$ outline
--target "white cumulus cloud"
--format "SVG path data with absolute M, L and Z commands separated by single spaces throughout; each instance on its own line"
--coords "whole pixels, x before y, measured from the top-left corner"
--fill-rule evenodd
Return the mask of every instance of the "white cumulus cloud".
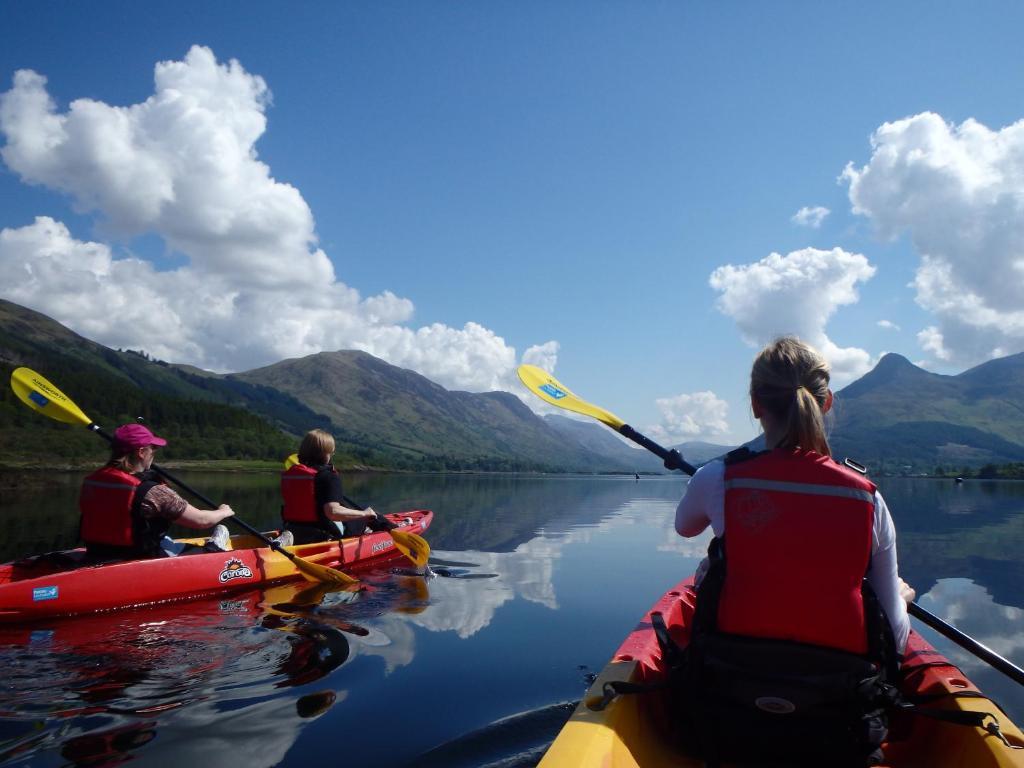
M 729 404 L 710 391 L 702 391 L 694 393 L 656 399 L 656 405 L 661 417 L 660 422 L 649 427 L 647 431 L 655 441 L 671 444 L 729 433 L 727 417 Z
M 83 97 L 61 111 L 48 93 L 46 77 L 29 70 L 16 71 L 11 89 L 0 95 L 0 131 L 5 139 L 0 158 L 22 181 L 68 194 L 78 212 L 94 215 L 110 243 L 76 239 L 65 224 L 43 215 L 23 226 L 0 229 L 1 296 L 46 313 L 84 335 L 111 346 L 143 349 L 160 358 L 220 370 L 239 370 L 324 350 L 355 348 L 415 370 L 448 387 L 475 391 L 513 388 L 516 350 L 491 330 L 471 321 L 458 328 L 437 324 L 412 329 L 413 302 L 388 291 L 367 298 L 337 278 L 331 261 L 318 245 L 313 214 L 297 188 L 274 178 L 255 148 L 266 128 L 270 91 L 262 78 L 247 72 L 238 61 L 218 62 L 210 49 L 194 45 L 183 59 L 155 65 L 154 93 L 142 103 L 119 107 Z M 164 271 L 125 250 L 133 236 L 152 233 L 162 238 L 170 254 L 184 257 L 184 266 Z M 556 342 L 531 347 L 527 355 L 553 369 L 557 356 Z
M 867 164 L 859 168 L 850 163 L 841 177 L 847 182 L 854 212 L 868 217 L 884 237 L 893 238 L 907 232 L 921 259 L 914 281 L 917 303 L 934 314 L 937 322 L 918 333 L 919 344 L 936 358 L 954 364 L 967 365 L 1024 349 L 1024 120 L 995 131 L 970 118 L 957 126 L 932 113 L 924 113 L 880 126 L 872 136 L 872 155 Z
M 877 271 L 863 255 L 847 252 L 839 248 L 828 250 L 806 248 L 783 255 L 774 253 L 755 263 L 740 266 L 728 265 L 717 268 L 710 277 L 710 285 L 721 294 L 717 301 L 718 310 L 735 320 L 743 338 L 750 346 L 761 347 L 780 335 L 796 335 L 815 347 L 831 363 L 833 383 L 844 383 L 866 373 L 873 363 L 868 351 L 854 347 L 840 347 L 829 338 L 825 330 L 828 321 L 840 306 L 856 303 L 858 299 L 857 284 L 869 280 Z
M 876 325 L 884 329 L 897 331 L 901 330 L 899 325 L 893 322 L 886 319 L 882 319 L 877 321 Z
M 825 218 L 831 213 L 827 207 L 819 206 L 810 207 L 804 206 L 798 212 L 791 217 L 791 221 L 800 226 L 804 226 L 816 229 L 820 227 Z

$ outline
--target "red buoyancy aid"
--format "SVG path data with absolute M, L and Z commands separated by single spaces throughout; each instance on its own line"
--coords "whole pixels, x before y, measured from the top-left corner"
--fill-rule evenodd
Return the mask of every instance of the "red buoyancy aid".
M 80 537 L 87 544 L 98 544 L 120 547 L 131 547 L 140 543 L 135 541 L 134 511 L 136 490 L 142 483 L 141 479 L 112 466 L 104 466 L 86 477 L 82 484 L 79 499 L 79 507 L 81 515 Z
M 836 463 L 831 458 L 809 451 L 777 449 L 736 463 L 727 463 L 725 471 L 725 511 L 726 573 L 718 608 L 718 630 L 732 634 L 795 641 L 864 654 L 869 650 L 862 585 L 871 557 L 875 486 L 865 477 Z
M 285 522 L 312 524 L 319 524 L 323 517 L 321 510 L 317 509 L 315 490 L 316 469 L 302 464 L 295 464 L 281 474 L 281 491 L 283 502 L 282 517 Z

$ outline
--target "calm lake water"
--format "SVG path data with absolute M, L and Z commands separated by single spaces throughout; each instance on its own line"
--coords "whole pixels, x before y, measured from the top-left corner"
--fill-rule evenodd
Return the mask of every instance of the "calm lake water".
M 305 582 L 205 601 L 0 629 L 0 765 L 106 766 L 130 759 L 138 766 L 302 766 L 330 762 L 358 766 L 439 766 L 532 765 L 619 643 L 658 596 L 697 565 L 709 539 L 683 540 L 674 534 L 671 520 L 686 479 L 474 476 L 373 476 L 347 477 L 347 493 L 383 511 L 433 508 L 431 575 L 412 575 L 401 562 L 367 575 L 368 590 L 323 594 Z M 1024 666 L 1024 483 L 883 479 L 880 484 L 896 519 L 902 575 L 918 589 L 920 603 L 1018 664 Z M 0 559 L 73 545 L 78 476 L 67 476 L 44 488 L 0 495 Z M 272 475 L 181 473 L 184 479 L 213 498 L 225 498 L 247 522 L 266 528 L 276 527 L 277 477 Z M 1019 722 L 1024 722 L 1024 690 L 932 631 L 917 627 Z

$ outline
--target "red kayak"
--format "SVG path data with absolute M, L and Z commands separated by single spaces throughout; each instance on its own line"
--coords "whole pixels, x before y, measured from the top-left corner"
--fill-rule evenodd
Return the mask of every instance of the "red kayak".
M 233 536 L 230 551 L 171 557 L 84 565 L 84 548 L 31 557 L 0 565 L 0 622 L 22 622 L 39 619 L 86 614 L 129 607 L 193 599 L 302 577 L 293 563 L 252 536 Z M 348 572 L 374 566 L 402 556 L 388 532 L 377 532 L 350 539 L 293 546 L 287 549 L 295 555 L 310 562 Z M 429 527 L 433 516 L 431 511 L 420 510 L 386 515 L 403 532 L 420 534 Z
M 681 752 L 672 740 L 664 696 L 619 695 L 601 708 L 606 683 L 617 681 L 657 685 L 668 673 L 652 623 L 652 614 L 660 613 L 673 640 L 683 648 L 688 642 L 696 601 L 692 577 L 672 588 L 656 603 L 619 648 L 547 752 L 538 768 L 583 768 L 588 765 L 609 768 L 700 768 L 704 762 Z M 890 721 L 889 740 L 884 744 L 885 766 L 919 768 L 1024 766 L 1024 735 L 995 702 L 984 696 L 959 669 L 912 630 L 905 651 L 902 691 L 907 697 L 919 695 L 929 701 L 927 707 L 990 713 L 987 723 L 998 722 L 998 732 L 898 712 Z M 742 729 L 737 729 L 736 738 L 743 739 Z

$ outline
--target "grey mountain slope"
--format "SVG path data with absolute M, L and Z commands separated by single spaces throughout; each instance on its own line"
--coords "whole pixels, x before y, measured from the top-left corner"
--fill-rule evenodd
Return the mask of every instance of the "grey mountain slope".
M 642 472 L 665 472 L 664 468 L 660 459 L 644 449 L 632 447 L 616 436 L 614 432 L 608 427 L 593 421 L 582 421 L 555 414 L 547 414 L 543 418 L 551 427 L 569 439 L 575 440 L 585 448 L 594 453 L 608 458 L 627 471 Z
M 382 444 L 410 456 L 446 456 L 465 461 L 481 456 L 507 460 L 510 467 L 539 465 L 585 471 L 617 470 L 620 466 L 574 442 L 567 441 L 513 395 L 501 392 L 482 393 L 452 392 L 414 372 L 391 365 L 362 351 L 335 351 L 289 360 L 230 377 L 286 392 L 325 416 L 343 439 L 355 445 Z
M 624 445 L 601 424 L 539 418 L 517 398 L 507 393 L 451 392 L 424 377 L 361 352 L 349 351 L 322 353 L 237 374 L 222 375 L 148 359 L 144 354 L 113 350 L 82 337 L 42 314 L 0 299 L 0 364 L 8 369 L 37 360 L 52 361 L 53 370 L 39 370 L 45 375 L 71 369 L 79 376 L 112 377 L 147 392 L 243 407 L 293 436 L 317 425 L 333 428 L 344 443 L 386 463 L 398 460 L 411 468 L 428 459 L 469 467 L 482 463 L 491 468 L 539 468 L 590 471 L 659 471 L 658 459 Z M 931 470 L 936 464 L 955 466 L 1024 461 L 1024 357 L 1023 353 L 989 361 L 953 377 L 927 372 L 898 355 L 885 355 L 871 372 L 837 393 L 831 439 L 836 456 L 850 456 L 890 471 L 910 465 L 917 471 Z M 686 442 L 679 448 L 690 462 L 698 464 L 726 451 L 730 447 Z
M 79 376 L 112 376 L 145 392 L 232 405 L 255 413 L 294 437 L 317 425 L 334 429 L 339 439 L 370 463 L 416 468 L 420 461 L 430 460 L 423 468 L 454 466 L 489 468 L 597 471 L 626 471 L 625 467 L 560 436 L 512 394 L 452 392 L 411 371 L 401 369 L 359 351 L 323 353 L 239 374 L 215 374 L 196 368 L 151 360 L 142 354 L 113 350 L 82 337 L 42 314 L 0 299 L 0 363 L 9 369 L 27 364 L 60 384 L 61 372 L 73 366 Z
M 1002 463 L 1024 459 L 1024 353 L 997 359 L 954 376 L 946 376 L 927 372 L 897 354 L 884 355 L 874 370 L 837 393 L 832 441 L 834 452 L 878 465 L 902 462 L 919 470 L 929 470 L 937 464 L 976 466 L 987 462 Z

